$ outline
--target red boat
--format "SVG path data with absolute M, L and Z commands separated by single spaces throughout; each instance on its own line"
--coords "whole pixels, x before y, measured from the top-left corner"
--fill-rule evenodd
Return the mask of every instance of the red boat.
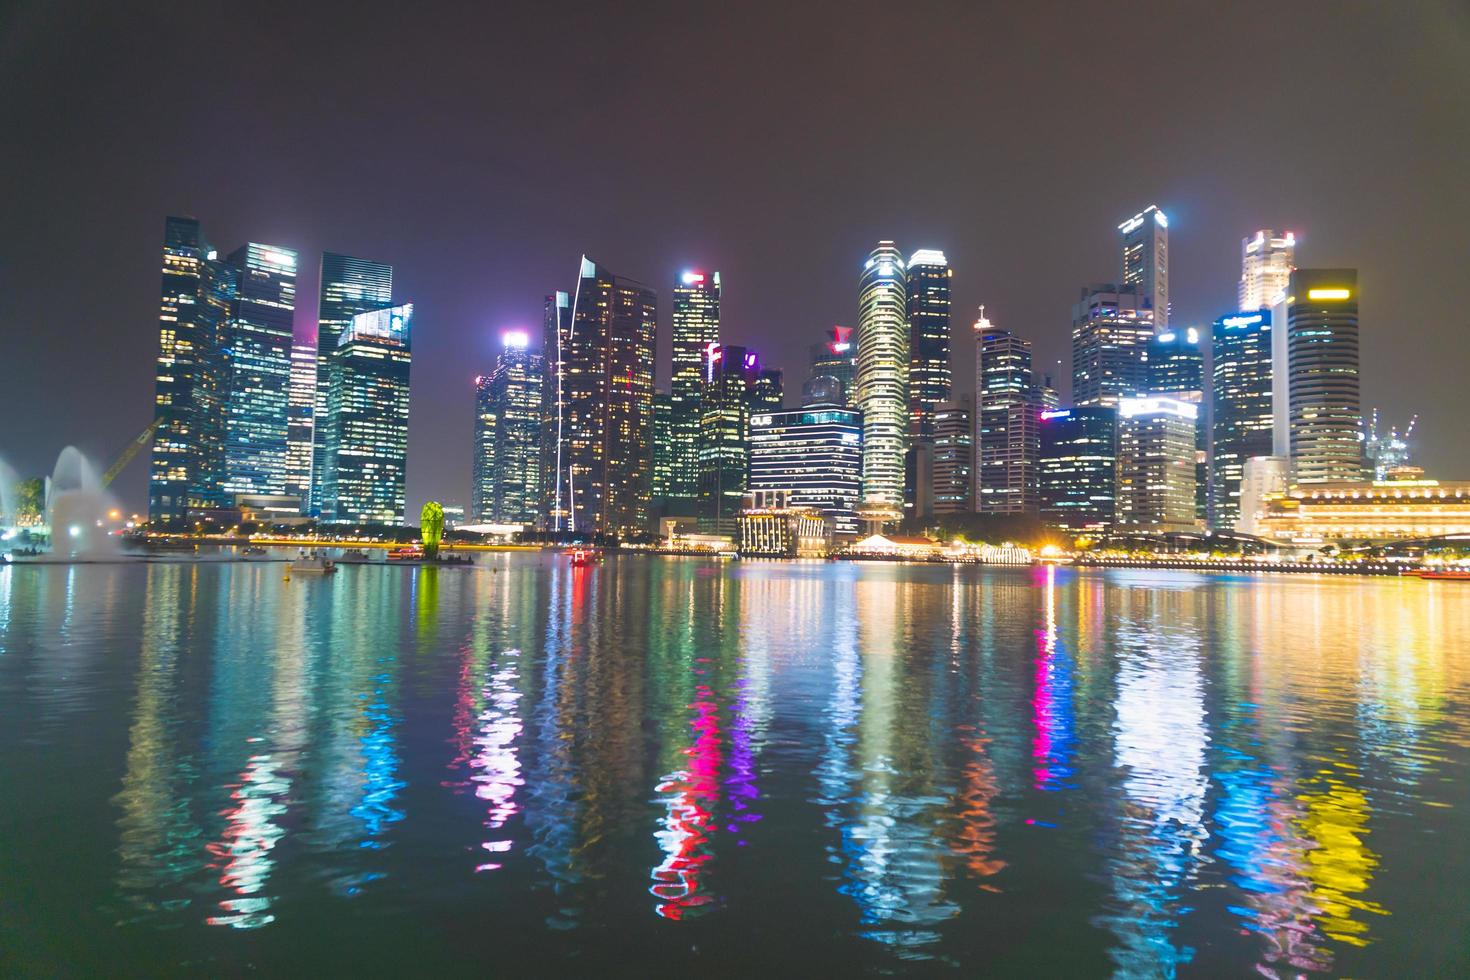
M 600 560 L 600 556 L 596 551 L 580 549 L 575 549 L 571 554 L 572 567 L 587 567 L 594 564 Z
M 1470 581 L 1470 569 L 1418 569 L 1407 573 L 1427 580 Z

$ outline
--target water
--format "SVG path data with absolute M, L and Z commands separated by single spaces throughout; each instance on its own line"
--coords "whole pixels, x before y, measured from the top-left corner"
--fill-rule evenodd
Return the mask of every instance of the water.
M 349 566 L 330 579 L 283 579 L 280 564 L 158 564 L 13 567 L 0 570 L 0 975 L 111 974 L 661 975 L 692 968 L 716 975 L 1464 975 L 1470 964 L 1470 643 L 1470 588 L 1460 583 L 1309 577 L 1211 577 L 1183 573 L 748 562 L 736 565 L 626 557 L 577 571 L 547 555 L 496 555 L 470 570 Z

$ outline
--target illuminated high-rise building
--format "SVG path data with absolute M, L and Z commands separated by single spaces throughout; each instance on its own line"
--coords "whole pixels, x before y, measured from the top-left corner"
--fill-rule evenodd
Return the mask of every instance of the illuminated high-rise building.
M 280 495 L 285 493 L 287 473 L 287 434 L 297 257 L 293 249 L 248 242 L 225 260 L 237 270 L 237 287 L 223 331 L 224 386 L 222 403 L 223 441 L 221 487 L 228 505 L 236 494 Z
M 1269 308 L 1245 311 L 1219 318 L 1214 324 L 1213 337 L 1211 400 L 1212 454 L 1210 465 L 1209 521 L 1218 531 L 1234 528 L 1241 515 L 1241 498 L 1244 469 L 1249 458 L 1270 456 L 1273 450 L 1273 404 L 1272 313 Z
M 853 327 L 833 326 L 826 331 L 824 341 L 810 347 L 810 363 L 809 384 L 823 378 L 834 380 L 841 386 L 841 404 L 845 407 L 851 407 L 853 403 L 856 368 L 856 346 L 853 336 Z M 823 384 L 821 390 L 831 392 L 830 387 Z
M 967 395 L 940 406 L 934 413 L 932 476 L 932 508 L 935 515 L 963 514 L 973 512 L 974 456 L 973 398 Z
M 1110 284 L 1097 284 L 1082 289 L 1080 299 L 1073 309 L 1072 345 L 1073 403 L 1080 407 L 1103 405 L 1116 407 L 1119 399 L 1146 393 L 1151 379 L 1148 366 L 1148 346 L 1154 335 L 1154 316 L 1143 294 Z
M 668 498 L 672 480 L 673 456 L 672 429 L 672 397 L 670 393 L 656 391 L 654 395 L 653 436 L 653 470 L 651 494 L 655 502 L 662 501 Z
M 779 410 L 779 399 L 772 402 L 768 379 L 764 381 L 757 354 L 743 347 L 714 344 L 707 350 L 701 394 L 698 519 L 701 529 L 711 533 L 735 534 L 748 484 L 751 417 L 757 414 L 770 414 L 773 403 Z M 756 404 L 762 405 L 762 412 L 752 411 Z
M 542 350 L 544 369 L 542 390 L 541 445 L 542 496 L 540 525 L 543 530 L 556 530 L 566 526 L 569 515 L 565 508 L 564 481 L 557 477 L 566 475 L 561 455 L 565 447 L 565 387 L 562 383 L 566 363 L 562 343 L 570 327 L 572 294 L 557 291 L 545 297 L 542 337 Z
M 545 368 L 541 354 L 529 350 L 529 335 L 523 330 L 509 330 L 502 337 L 502 349 L 491 372 L 476 379 L 476 421 L 472 513 L 478 523 L 533 524 L 538 518 L 541 499 L 540 465 L 542 389 Z
M 359 524 L 400 524 L 404 521 L 410 385 L 412 303 L 358 314 L 338 336 L 338 349 L 331 359 L 326 424 L 325 472 L 322 481 L 321 519 L 328 522 Z
M 187 519 L 189 509 L 220 506 L 219 488 L 222 460 L 222 400 L 225 366 L 222 359 L 222 334 L 236 289 L 237 271 L 217 259 L 217 254 L 203 236 L 198 220 L 173 216 L 166 219 L 162 256 L 159 350 L 156 363 L 155 418 L 162 420 L 154 435 L 151 456 L 148 516 L 152 522 L 175 523 Z
M 672 370 L 670 382 L 670 479 L 664 496 L 685 499 L 697 497 L 699 490 L 699 458 L 698 441 L 703 360 L 711 345 L 719 342 L 721 295 L 720 273 L 683 272 L 673 289 L 672 336 Z
M 1278 237 L 1273 230 L 1259 230 L 1253 237 L 1242 239 L 1242 273 L 1238 288 L 1238 309 L 1244 313 L 1270 307 L 1287 288 L 1294 261 L 1295 235 L 1289 231 Z
M 1196 519 L 1206 521 L 1208 512 L 1208 497 L 1209 435 L 1204 408 L 1204 359 L 1198 327 L 1163 330 L 1156 334 L 1148 346 L 1149 394 L 1163 394 L 1198 406 L 1196 422 Z
M 896 518 L 901 515 L 904 501 L 905 461 L 908 444 L 909 369 L 910 365 L 906 293 L 906 266 L 900 251 L 891 241 L 880 242 L 867 259 L 860 280 L 857 361 L 852 402 L 863 414 L 863 502 Z
M 1285 300 L 1286 420 L 1293 480 L 1298 484 L 1360 481 L 1364 471 L 1361 409 L 1357 271 L 1353 269 L 1297 269 L 1291 274 Z
M 317 349 L 311 344 L 294 344 L 291 351 L 290 386 L 288 400 L 287 467 L 285 494 L 299 498 L 305 508 L 310 493 L 313 452 L 317 359 Z
M 1038 469 L 1040 516 L 1047 524 L 1078 533 L 1103 531 L 1115 521 L 1117 482 L 1117 411 L 1114 407 L 1051 408 L 1040 416 L 1040 458 Z
M 749 461 L 749 491 L 783 491 L 789 493 L 789 506 L 816 508 L 832 521 L 837 535 L 853 537 L 858 531 L 856 512 L 860 499 L 862 458 L 860 413 L 833 403 L 814 403 L 795 410 L 752 415 L 750 426 Z
M 952 271 L 943 252 L 931 249 L 922 249 L 913 253 L 908 262 L 906 288 L 907 315 L 909 330 L 909 407 L 911 439 L 930 439 L 933 434 L 933 416 L 936 410 L 952 397 L 950 286 Z
M 975 511 L 990 514 L 1034 514 L 1037 509 L 1036 466 L 1039 454 L 1039 423 L 1042 406 L 1040 388 L 1034 385 L 1030 342 L 992 325 L 983 310 L 973 329 L 977 346 L 976 367 L 976 473 Z
M 756 413 L 778 412 L 784 410 L 784 378 L 782 370 L 769 368 L 760 370 L 751 393 L 751 412 Z
M 1163 396 L 1122 398 L 1118 406 L 1118 439 L 1116 520 L 1119 525 L 1134 525 L 1162 531 L 1183 531 L 1197 528 L 1195 483 L 1197 404 Z
M 324 251 L 320 263 L 316 385 L 314 416 L 319 422 L 325 415 L 330 379 L 330 359 L 338 351 L 338 339 L 357 314 L 391 306 L 393 266 L 366 259 Z M 308 513 L 319 513 L 320 484 L 325 470 L 325 429 L 318 423 L 314 434 L 312 487 L 305 509 Z
M 556 387 L 548 399 L 552 417 L 542 423 L 554 426 L 556 435 L 543 462 L 549 493 L 547 524 L 556 531 L 626 537 L 643 534 L 648 530 L 652 489 L 654 362 L 656 334 L 656 293 L 640 283 L 608 272 L 583 256 L 577 286 L 567 305 L 562 306 L 559 294 L 548 302 L 547 323 L 550 344 L 543 353 L 554 365 L 549 382 Z
M 1154 325 L 1161 331 L 1169 325 L 1168 222 L 1166 215 L 1155 205 L 1149 205 L 1146 209 L 1119 225 L 1118 229 L 1122 237 L 1122 286 L 1141 294 L 1145 308 L 1152 311 Z

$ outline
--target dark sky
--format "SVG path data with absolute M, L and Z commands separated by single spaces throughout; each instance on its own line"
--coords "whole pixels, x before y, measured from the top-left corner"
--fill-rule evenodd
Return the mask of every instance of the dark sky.
M 1470 6 L 1462 2 L 1080 3 L 577 3 L 385 4 L 0 0 L 0 454 L 24 474 L 45 472 L 67 442 L 107 461 L 151 418 L 160 241 L 165 214 L 194 213 L 222 251 L 250 239 L 301 249 L 297 333 L 314 324 L 316 260 L 324 247 L 394 263 L 398 299 L 417 303 L 409 485 L 410 514 L 428 497 L 464 502 L 468 494 L 473 376 L 491 362 L 502 328 L 539 325 L 542 296 L 572 285 L 580 253 L 659 290 L 661 349 L 666 357 L 670 285 L 682 267 L 719 268 L 725 284 L 724 338 L 757 347 L 799 387 L 807 348 L 825 325 L 854 322 L 858 268 L 878 238 L 945 250 L 955 268 L 956 376 L 970 389 L 969 325 L 982 301 L 995 321 L 1035 340 L 1039 362 L 1069 367 L 1069 311 L 1080 284 L 1117 277 L 1116 224 L 1153 201 L 1170 213 L 1174 323 L 1206 322 L 1233 307 L 1241 237 L 1262 226 L 1297 232 L 1299 266 L 1356 265 L 1361 271 L 1365 407 L 1381 406 L 1394 421 L 1420 412 L 1419 461 L 1442 478 L 1469 478 L 1470 315 L 1464 279 L 1470 270 Z M 118 483 L 130 508 L 146 506 L 146 463 L 140 459 Z

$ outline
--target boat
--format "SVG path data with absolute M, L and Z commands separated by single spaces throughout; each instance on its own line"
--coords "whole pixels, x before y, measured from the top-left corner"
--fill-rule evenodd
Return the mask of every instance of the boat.
M 422 548 L 417 546 L 402 546 L 388 550 L 386 560 L 390 562 L 415 562 L 424 560 L 424 553 Z
M 337 564 L 364 564 L 370 562 L 370 558 L 364 549 L 345 549 Z
M 265 556 L 268 553 L 264 547 L 256 546 L 246 546 L 240 552 L 241 556 L 246 560 Z
M 1470 581 L 1470 568 L 1438 569 L 1421 569 L 1409 570 L 1406 574 L 1416 576 L 1422 579 L 1429 580 L 1456 581 Z
M 587 567 L 600 561 L 600 556 L 598 552 L 586 549 L 576 549 L 571 552 L 571 562 L 573 567 Z
M 334 574 L 337 570 L 336 564 L 331 560 L 313 553 L 309 555 L 303 554 L 289 564 L 287 568 L 288 574 Z

